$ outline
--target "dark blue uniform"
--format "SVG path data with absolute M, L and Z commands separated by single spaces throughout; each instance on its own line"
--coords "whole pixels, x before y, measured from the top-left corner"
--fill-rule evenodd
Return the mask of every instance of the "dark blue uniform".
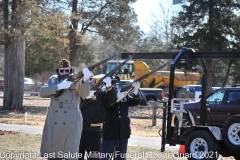
M 111 90 L 107 91 L 100 90 L 94 98 L 90 99 L 86 99 L 86 106 L 81 109 L 83 118 L 83 129 L 81 139 L 80 141 L 79 152 L 82 157 L 79 157 L 79 159 L 84 159 L 85 150 L 88 156 L 87 158 L 88 160 L 93 159 L 99 159 L 97 155 L 100 151 L 101 143 L 101 124 L 103 123 L 104 117 L 105 108 L 104 107 L 112 104 L 116 102 L 117 100 L 117 96 L 116 91 L 113 87 Z
M 125 159 L 124 154 L 126 153 L 128 141 L 128 138 L 130 138 L 131 131 L 130 122 L 130 117 L 128 113 L 129 107 L 131 106 L 135 106 L 140 104 L 140 101 L 139 94 L 135 95 L 133 92 L 131 95 L 129 95 L 119 102 L 115 104 L 112 106 L 105 106 L 106 110 L 105 112 L 105 116 L 103 124 L 102 145 L 101 152 L 107 155 L 106 153 L 110 154 L 115 153 L 115 155 L 114 159 Z M 104 159 L 109 159 L 109 157 L 105 158 L 101 158 Z

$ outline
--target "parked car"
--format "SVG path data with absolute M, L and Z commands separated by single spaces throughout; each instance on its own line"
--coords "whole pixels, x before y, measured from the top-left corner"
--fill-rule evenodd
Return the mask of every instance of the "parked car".
M 0 89 L 4 89 L 4 80 L 0 80 Z
M 25 91 L 29 91 L 33 89 L 34 87 L 34 83 L 35 85 L 34 81 L 30 78 L 24 78 L 24 89 Z
M 189 96 L 191 98 L 196 98 L 196 99 L 200 98 L 200 97 L 202 90 L 202 86 L 200 85 L 186 85 L 182 87 L 185 88 L 186 88 Z
M 192 98 L 199 99 L 201 98 L 202 90 L 202 86 L 200 85 L 187 85 L 182 88 L 186 88 L 188 93 L 191 99 Z M 212 87 L 212 91 L 215 91 L 221 88 L 222 87 Z
M 240 114 L 240 88 L 238 87 L 225 87 L 218 91 L 207 96 L 206 101 L 206 107 L 208 108 L 209 112 L 207 116 L 207 124 L 211 126 L 216 126 L 222 128 L 226 120 L 232 116 Z M 200 101 L 198 102 L 194 102 L 184 103 L 184 117 L 185 125 L 189 125 L 193 124 L 198 125 L 200 124 L 201 103 Z
M 162 89 L 160 88 L 140 88 L 141 93 L 140 94 L 140 104 L 142 105 L 146 105 L 150 102 L 149 101 L 153 100 L 155 101 L 159 101 L 163 100 L 164 94 Z
M 30 78 L 24 78 L 24 90 L 27 91 L 34 90 L 35 85 L 34 81 Z M 4 80 L 2 80 L 4 79 L 0 80 L 0 89 L 4 89 Z

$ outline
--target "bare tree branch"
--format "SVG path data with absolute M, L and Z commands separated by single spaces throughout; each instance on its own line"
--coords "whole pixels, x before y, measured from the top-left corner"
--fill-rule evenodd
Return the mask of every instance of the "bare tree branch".
M 88 22 L 88 24 L 84 27 L 81 29 L 83 30 L 82 34 L 84 34 L 89 27 L 90 26 L 91 26 L 93 22 L 101 13 L 106 7 L 107 9 L 107 5 L 109 5 L 114 2 L 108 2 L 104 5 L 103 6 L 97 14 L 92 18 L 90 22 Z

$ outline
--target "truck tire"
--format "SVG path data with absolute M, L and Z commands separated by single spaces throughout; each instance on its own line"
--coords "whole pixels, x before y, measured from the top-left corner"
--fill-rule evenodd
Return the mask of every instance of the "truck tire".
M 240 149 L 240 115 L 236 115 L 231 117 L 226 120 L 223 126 L 222 133 L 222 135 L 223 141 L 227 148 L 232 151 L 236 153 L 239 153 Z
M 189 93 L 188 95 L 187 89 L 183 88 L 179 89 L 176 91 L 176 98 L 183 98 L 181 99 L 189 98 Z
M 213 136 L 208 132 L 204 130 L 197 130 L 193 132 L 187 137 L 185 144 L 186 154 L 188 155 L 188 159 L 193 160 L 197 159 L 212 160 L 217 160 L 219 155 L 219 151 L 220 151 L 219 145 Z
M 183 100 L 177 100 L 174 102 L 178 103 L 182 102 L 180 101 L 186 102 L 190 101 L 185 99 L 188 98 L 189 98 L 189 93 L 188 95 L 187 89 L 183 88 L 179 89 L 178 89 L 175 94 L 175 98 L 179 98 Z
M 164 97 L 169 97 L 169 87 L 163 87 L 162 90 L 164 94 Z

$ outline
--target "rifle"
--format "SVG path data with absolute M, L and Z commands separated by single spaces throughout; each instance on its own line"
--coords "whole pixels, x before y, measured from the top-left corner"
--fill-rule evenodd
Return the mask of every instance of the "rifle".
M 126 90 L 128 94 L 133 88 L 132 84 L 135 82 L 140 82 L 140 83 L 150 75 L 156 72 L 167 65 L 168 64 L 171 62 L 168 62 L 164 64 L 153 70 L 152 70 L 149 72 L 140 77 L 133 81 L 130 85 L 126 86 L 123 87 L 120 91 L 121 92 L 125 92 Z
M 98 83 L 91 87 L 91 90 L 98 90 L 94 93 L 96 94 L 98 91 L 100 87 L 101 86 L 102 86 L 104 82 L 103 81 L 104 78 L 108 77 L 112 77 L 115 73 L 117 71 L 128 61 L 133 58 L 134 55 L 130 56 L 128 56 L 130 57 L 121 63 L 111 71 L 108 73 L 98 81 Z M 87 102 L 88 104 L 91 99 L 86 99 L 88 100 L 81 101 L 80 105 L 80 109 L 81 109 L 86 106 Z
M 81 71 L 80 70 L 77 74 L 73 74 L 68 77 L 67 80 L 68 81 L 74 81 L 71 86 L 72 86 L 80 79 L 84 76 L 83 72 Z M 109 60 L 116 56 L 117 55 L 114 55 L 111 57 L 101 61 L 94 64 L 87 68 L 90 70 L 91 71 L 97 67 L 105 63 Z M 55 96 L 56 97 L 60 96 L 61 94 L 65 92 L 65 89 L 62 89 L 58 91 L 57 92 Z
M 130 56 L 129 57 L 129 58 L 125 60 L 125 61 L 121 63 L 115 68 L 99 80 L 97 84 L 95 84 L 92 88 L 91 86 L 91 90 L 95 90 L 99 89 L 100 86 L 104 83 L 103 80 L 104 78 L 108 77 L 112 77 L 115 73 L 117 71 L 128 61 L 133 58 L 134 55 Z

